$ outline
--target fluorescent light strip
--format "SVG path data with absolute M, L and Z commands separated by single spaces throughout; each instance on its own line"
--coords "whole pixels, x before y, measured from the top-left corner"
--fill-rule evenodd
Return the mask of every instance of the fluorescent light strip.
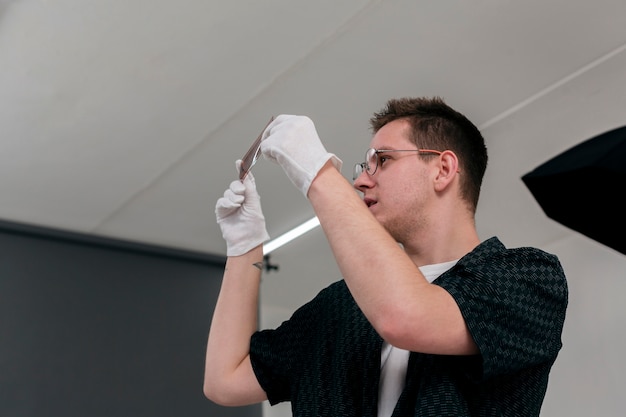
M 282 235 L 264 244 L 263 249 L 264 255 L 266 255 L 311 230 L 320 225 L 319 219 L 316 217 L 314 217 Z

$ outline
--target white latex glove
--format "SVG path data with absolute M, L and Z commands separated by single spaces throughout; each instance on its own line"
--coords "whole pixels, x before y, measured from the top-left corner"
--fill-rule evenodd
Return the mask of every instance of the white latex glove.
M 227 256 L 234 256 L 242 255 L 269 239 L 264 217 L 262 212 L 259 195 L 257 191 L 253 175 L 250 171 L 243 181 L 237 180 L 232 182 L 222 198 L 218 199 L 215 210 L 218 223 L 221 229 L 223 237 L 227 244 Z M 242 161 L 237 159 L 236 166 L 238 172 Z
M 262 137 L 261 150 L 265 158 L 279 164 L 293 183 L 306 197 L 312 181 L 330 158 L 337 169 L 341 170 L 342 161 L 333 154 L 327 152 L 319 138 L 312 120 L 306 116 L 284 115 L 279 115 L 274 120 L 265 130 Z

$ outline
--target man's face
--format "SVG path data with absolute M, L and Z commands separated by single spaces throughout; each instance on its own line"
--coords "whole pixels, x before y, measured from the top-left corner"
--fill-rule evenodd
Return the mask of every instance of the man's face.
M 388 230 L 397 241 L 401 243 L 418 231 L 425 220 L 428 208 L 434 194 L 431 180 L 435 174 L 434 165 L 419 156 L 418 152 L 384 152 L 378 154 L 378 166 L 373 176 L 364 171 L 354 182 L 354 187 L 363 193 L 363 198 L 370 211 L 383 226 Z M 409 138 L 409 123 L 405 120 L 396 120 L 382 127 L 371 140 L 370 147 L 375 149 L 404 150 L 418 149 L 416 145 Z

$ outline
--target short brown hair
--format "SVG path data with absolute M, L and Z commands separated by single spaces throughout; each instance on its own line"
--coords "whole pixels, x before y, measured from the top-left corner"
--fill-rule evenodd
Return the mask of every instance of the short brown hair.
M 467 201 L 474 212 L 477 206 L 482 182 L 487 165 L 488 157 L 484 138 L 476 126 L 462 114 L 447 105 L 441 97 L 402 98 L 389 100 L 381 111 L 376 112 L 370 120 L 371 130 L 375 133 L 389 122 L 400 119 L 406 119 L 411 124 L 412 139 L 419 148 L 453 151 L 458 156 L 461 172 L 461 196 Z

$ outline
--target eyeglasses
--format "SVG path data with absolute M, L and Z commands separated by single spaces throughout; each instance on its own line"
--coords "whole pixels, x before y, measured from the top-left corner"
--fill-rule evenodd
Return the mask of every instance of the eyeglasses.
M 377 149 L 371 148 L 367 150 L 365 157 L 365 162 L 355 164 L 353 174 L 353 180 L 356 180 L 364 171 L 371 175 L 375 173 L 379 164 L 379 154 L 393 152 L 417 152 L 421 154 L 433 154 L 442 155 L 441 151 L 426 149 L 412 149 L 408 150 L 384 149 Z

